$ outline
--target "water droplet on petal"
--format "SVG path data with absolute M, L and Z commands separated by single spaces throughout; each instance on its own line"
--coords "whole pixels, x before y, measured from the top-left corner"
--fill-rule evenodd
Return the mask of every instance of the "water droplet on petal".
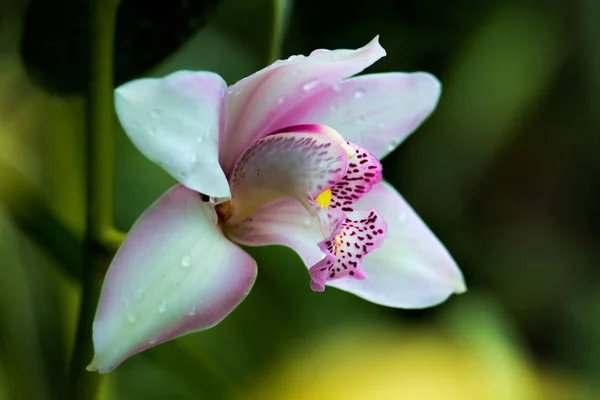
M 408 217 L 409 216 L 405 213 L 401 213 L 398 217 L 398 221 L 403 224 L 404 223 L 407 221 Z
M 282 96 L 278 98 L 277 103 L 279 104 L 283 104 L 285 100 L 285 98 L 286 97 Z
M 358 99 L 362 98 L 365 94 L 366 90 L 362 88 L 358 88 L 354 93 L 354 98 Z
M 335 83 L 332 85 L 332 89 L 337 92 L 340 92 L 341 90 L 342 89 L 340 84 L 339 83 Z
M 359 124 L 363 123 L 364 121 L 364 116 L 360 115 L 359 115 L 356 120 L 356 123 Z
M 163 299 L 158 309 L 159 313 L 165 313 L 167 309 L 167 301 L 164 299 Z
M 310 217 L 306 217 L 303 221 L 304 225 L 308 226 L 309 225 L 311 224 L 312 220 L 312 218 Z
M 191 264 L 191 258 L 190 256 L 186 254 L 187 255 L 182 256 L 181 262 L 182 266 L 186 268 L 190 266 Z
M 151 111 L 151 117 L 153 118 L 157 118 L 162 114 L 162 110 L 156 108 Z
M 395 140 L 391 142 L 390 143 L 388 146 L 388 151 L 392 151 L 393 150 L 399 145 L 400 141 L 396 140 Z
M 131 310 L 127 312 L 127 318 L 129 322 L 133 324 L 133 323 L 137 322 L 137 316 L 135 312 L 136 311 Z
M 157 127 L 153 125 L 149 127 L 148 132 L 150 136 L 155 136 L 157 132 Z
M 193 163 L 197 162 L 198 158 L 197 154 L 192 154 L 190 157 L 190 161 Z
M 157 339 L 155 338 L 153 338 L 149 340 L 148 343 L 148 344 L 153 345 L 157 343 Z
M 192 306 L 188 312 L 187 314 L 188 316 L 192 316 L 196 315 L 197 311 L 197 307 L 196 306 Z
M 319 81 L 315 79 L 316 80 L 312 80 L 305 83 L 302 87 L 303 90 L 306 91 L 312 90 L 314 88 L 318 85 L 319 85 Z
M 337 111 L 338 109 L 338 105 L 336 103 L 332 103 L 329 108 L 329 111 L 332 112 L 332 113 Z
M 381 129 L 385 128 L 386 125 L 384 125 L 386 124 L 382 122 L 378 124 L 378 128 Z
M 216 204 L 218 202 L 218 198 L 216 197 L 209 197 L 209 202 L 212 204 Z
M 310 55 L 314 55 L 319 54 L 328 53 L 332 50 L 324 49 L 316 49 L 310 53 Z
M 136 292 L 136 296 L 135 296 L 137 301 L 140 302 L 144 299 L 145 295 L 145 293 L 141 290 L 137 290 Z

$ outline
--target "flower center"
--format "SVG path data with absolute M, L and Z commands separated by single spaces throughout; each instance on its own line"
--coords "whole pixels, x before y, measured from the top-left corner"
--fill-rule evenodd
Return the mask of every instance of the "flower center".
M 232 203 L 230 200 L 223 203 L 219 204 L 215 206 L 215 210 L 219 219 L 220 223 L 225 223 L 231 216 L 233 211 L 232 207 Z
M 319 204 L 323 209 L 327 209 L 329 206 L 331 202 L 332 198 L 332 193 L 331 189 L 327 189 L 320 194 L 319 194 L 315 200 L 315 202 Z

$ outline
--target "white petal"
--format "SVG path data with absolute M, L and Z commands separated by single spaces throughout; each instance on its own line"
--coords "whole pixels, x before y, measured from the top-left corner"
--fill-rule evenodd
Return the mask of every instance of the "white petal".
M 345 278 L 329 282 L 327 285 L 351 292 L 372 302 L 392 307 L 405 308 L 423 308 L 441 303 L 453 293 L 463 293 L 466 289 L 462 274 L 447 250 L 400 195 L 387 182 L 382 182 L 356 203 L 355 208 L 360 209 L 375 208 L 388 224 L 387 238 L 382 246 L 364 259 L 363 266 L 368 275 L 367 279 L 360 281 Z
M 310 121 L 289 123 L 287 115 L 301 104 L 307 104 L 318 99 L 322 92 L 344 78 L 357 74 L 385 55 L 385 51 L 380 45 L 377 36 L 370 43 L 356 50 L 340 49 L 331 51 L 327 50 L 316 50 L 308 56 L 293 56 L 285 60 L 278 61 L 231 86 L 228 91 L 227 100 L 227 130 L 223 138 L 226 147 L 221 149 L 221 160 L 224 170 L 229 173 L 240 154 L 253 142 L 276 130 L 301 123 L 314 123 Z
M 347 140 L 363 147 L 381 159 L 391 152 L 400 144 L 431 114 L 438 102 L 441 91 L 440 82 L 433 76 L 427 73 L 418 72 L 414 73 L 385 73 L 365 75 L 351 78 L 328 90 L 309 104 L 298 107 L 299 112 L 296 114 L 294 123 L 311 123 L 327 125 L 337 130 Z
M 177 185 L 164 195 L 139 218 L 115 257 L 106 275 L 93 327 L 93 337 L 95 356 L 89 369 L 104 372 L 110 371 L 127 358 L 150 347 L 188 333 L 212 327 L 228 315 L 246 296 L 253 284 L 256 274 L 256 265 L 253 259 L 242 250 L 224 237 L 216 224 L 217 218 L 212 205 L 202 201 L 198 194 L 182 185 Z
M 137 148 L 147 157 L 161 166 L 177 180 L 192 189 L 212 197 L 225 198 L 230 197 L 230 190 L 225 176 L 218 161 L 220 131 L 224 129 L 223 102 L 226 84 L 219 75 L 208 72 L 179 71 L 163 78 L 145 78 L 126 83 L 115 90 L 115 101 L 116 111 L 123 128 Z
M 284 245 L 293 249 L 302 259 L 307 266 L 311 266 L 323 258 L 323 254 L 317 245 L 324 237 L 320 230 L 318 222 L 299 202 L 293 199 L 285 199 L 266 206 L 257 211 L 248 219 L 234 227 L 228 233 L 229 237 L 238 242 L 248 246 Z

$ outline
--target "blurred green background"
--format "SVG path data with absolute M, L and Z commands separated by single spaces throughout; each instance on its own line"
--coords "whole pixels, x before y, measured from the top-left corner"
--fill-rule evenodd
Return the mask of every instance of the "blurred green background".
M 384 162 L 384 174 L 403 194 L 451 252 L 465 274 L 469 291 L 435 308 L 415 311 L 385 309 L 331 288 L 324 293 L 311 293 L 305 269 L 293 251 L 277 247 L 250 250 L 259 262 L 259 279 L 247 300 L 216 328 L 167 343 L 131 358 L 101 382 L 102 399 L 600 399 L 600 195 L 597 185 L 600 172 L 600 2 L 593 0 L 454 0 L 357 0 L 353 2 L 312 0 L 120 1 L 115 44 L 115 78 L 117 84 L 142 75 L 160 76 L 179 69 L 215 70 L 231 84 L 269 63 L 278 49 L 280 57 L 308 53 L 317 48 L 357 48 L 377 35 L 389 54 L 368 71 L 429 71 L 444 83 L 440 105 L 429 120 Z M 83 1 L 4 0 L 0 5 L 0 399 L 63 399 L 67 392 L 67 366 L 73 344 L 80 294 L 80 244 L 84 229 L 84 99 L 82 95 L 86 82 L 86 21 Z M 116 123 L 115 224 L 126 231 L 145 208 L 175 181 L 138 153 Z

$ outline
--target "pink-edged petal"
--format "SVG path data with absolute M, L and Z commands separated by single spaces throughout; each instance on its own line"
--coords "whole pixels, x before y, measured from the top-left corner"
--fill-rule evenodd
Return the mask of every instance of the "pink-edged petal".
M 319 243 L 319 247 L 325 257 L 310 268 L 309 272 L 311 277 L 311 288 L 315 291 L 323 291 L 327 282 L 343 278 L 359 280 L 363 280 L 368 277 L 361 265 L 368 254 L 379 248 L 386 239 L 387 223 L 373 209 L 366 211 L 356 211 L 347 213 L 345 220 L 332 235 Z
M 228 315 L 245 297 L 252 286 L 256 276 L 256 264 L 250 256 L 223 236 L 217 224 L 217 217 L 212 205 L 202 201 L 200 195 L 182 185 L 176 185 L 164 195 L 138 219 L 114 259 L 106 275 L 93 326 L 93 337 L 95 356 L 89 369 L 107 373 L 127 358 L 148 348 L 182 335 L 212 327 Z
M 407 308 L 422 308 L 439 304 L 448 298 L 451 294 L 464 292 L 466 288 L 462 274 L 447 250 L 394 188 L 383 181 L 355 204 L 356 208 L 367 209 L 374 208 L 386 221 L 388 225 L 387 238 L 381 247 L 366 258 L 362 265 L 369 277 L 361 281 L 350 279 L 341 279 L 329 282 L 328 285 L 350 292 L 372 302 L 392 307 Z
M 271 135 L 255 142 L 244 152 L 236 164 L 230 178 L 232 195 L 231 214 L 226 223 L 234 226 L 263 206 L 283 198 L 295 198 L 310 210 L 316 209 L 313 200 L 324 190 L 332 186 L 345 175 L 349 161 L 348 156 L 344 148 L 334 141 L 321 135 L 288 132 Z
M 327 125 L 335 129 L 347 140 L 363 147 L 381 159 L 392 151 L 429 116 L 436 106 L 440 96 L 441 88 L 440 82 L 430 74 L 422 72 L 414 73 L 383 73 L 363 75 L 343 81 L 336 85 L 325 87 L 312 98 L 297 104 L 279 117 L 277 123 L 292 125 L 310 123 Z
M 302 204 L 294 199 L 283 199 L 261 208 L 250 216 L 227 232 L 230 238 L 244 245 L 251 246 L 282 245 L 293 249 L 302 259 L 306 265 L 313 265 L 323 258 L 323 254 L 317 245 L 324 238 L 318 222 L 305 208 Z M 332 232 L 337 230 L 332 228 Z
M 224 100 L 226 84 L 219 75 L 207 72 L 180 71 L 162 78 L 145 78 L 132 81 L 121 86 L 115 90 L 115 104 L 118 117 L 125 131 L 136 146 L 146 157 L 160 165 L 177 180 L 192 189 L 215 198 L 230 198 L 230 192 L 227 180 L 219 164 L 219 133 L 224 125 Z
M 367 45 L 356 50 L 321 50 L 313 52 L 310 56 L 293 56 L 286 60 L 279 61 L 238 82 L 229 88 L 227 96 L 227 128 L 222 137 L 223 146 L 221 150 L 220 160 L 225 172 L 229 173 L 240 154 L 253 142 L 278 129 L 300 123 L 313 123 L 309 121 L 287 123 L 286 118 L 280 118 L 302 103 L 316 101 L 324 90 L 344 78 L 357 74 L 386 54 L 384 50 L 379 44 L 377 37 Z

